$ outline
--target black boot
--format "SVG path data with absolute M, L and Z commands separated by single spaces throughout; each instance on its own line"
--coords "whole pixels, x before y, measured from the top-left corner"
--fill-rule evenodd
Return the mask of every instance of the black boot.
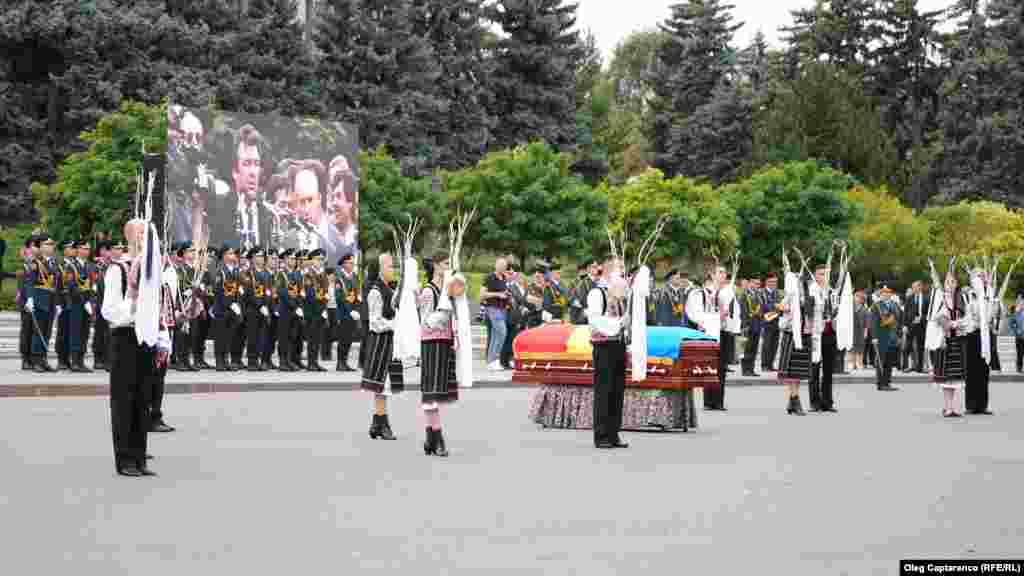
M 385 440 L 396 440 L 396 436 L 392 432 L 387 414 L 380 416 L 381 420 L 380 437 Z
M 381 434 L 381 416 L 374 414 L 372 420 L 371 426 L 369 430 L 369 435 L 371 439 L 377 439 Z
M 260 363 L 258 359 L 250 357 L 248 360 L 247 371 L 252 372 L 256 372 L 260 371 Z
M 802 405 L 799 396 L 791 397 L 791 403 L 792 401 L 793 408 L 791 413 L 797 415 L 806 415 L 806 413 L 802 407 Z
M 436 441 L 436 437 L 433 430 L 428 426 L 426 429 L 426 439 L 423 446 L 425 455 L 431 455 L 435 454 L 437 445 Z
M 33 370 L 33 364 L 28 358 L 24 357 L 22 359 L 22 364 L 21 369 L 24 371 L 29 371 Z
M 90 373 L 94 371 L 84 365 L 84 353 L 79 352 L 77 355 L 74 363 L 72 367 L 72 372 L 83 373 Z
M 436 448 L 435 455 L 442 457 L 447 457 L 449 454 L 446 448 L 444 438 L 441 430 L 439 429 L 435 431 L 435 438 Z

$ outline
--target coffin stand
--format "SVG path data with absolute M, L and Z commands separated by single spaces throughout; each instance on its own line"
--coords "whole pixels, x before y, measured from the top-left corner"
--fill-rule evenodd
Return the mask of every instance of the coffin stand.
M 716 389 L 719 385 L 718 372 L 719 343 L 714 338 L 693 330 L 670 327 L 647 327 L 649 357 L 647 378 L 639 383 L 632 380 L 631 362 L 627 351 L 626 386 L 623 415 L 623 430 L 657 429 L 686 431 L 697 426 L 697 413 L 694 393 L 696 389 Z M 530 395 L 529 418 L 543 427 L 579 429 L 591 429 L 593 421 L 593 366 L 589 327 L 560 324 L 550 324 L 519 333 L 513 344 L 515 359 L 514 382 L 536 385 Z

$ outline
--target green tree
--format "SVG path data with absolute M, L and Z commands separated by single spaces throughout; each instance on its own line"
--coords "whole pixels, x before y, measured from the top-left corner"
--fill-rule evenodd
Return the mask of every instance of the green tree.
M 58 238 L 89 238 L 99 231 L 119 232 L 125 223 L 133 216 L 134 202 L 143 155 L 143 148 L 150 153 L 166 152 L 167 116 L 166 107 L 133 102 L 124 102 L 119 111 L 102 117 L 94 129 L 83 133 L 80 138 L 89 145 L 87 150 L 72 154 L 59 164 L 57 181 L 52 184 L 33 183 L 32 190 L 38 212 L 42 215 L 42 225 L 49 234 Z
M 584 56 L 578 36 L 574 30 L 576 5 L 566 4 L 561 0 L 498 0 L 488 8 L 488 18 L 500 26 L 505 35 L 499 40 L 495 51 L 492 81 L 495 97 L 491 113 L 500 122 L 495 128 L 491 148 L 508 148 L 540 139 L 561 150 L 571 148 L 576 143 L 576 71 Z
M 648 100 L 653 94 L 653 70 L 660 47 L 666 41 L 668 34 L 659 29 L 655 28 L 631 33 L 616 45 L 613 51 L 608 69 L 608 76 L 615 86 L 617 103 L 639 114 L 645 112 Z
M 476 207 L 479 215 L 465 238 L 465 246 L 499 253 L 516 254 L 523 263 L 528 256 L 553 258 L 565 260 L 594 254 L 607 240 L 606 230 L 608 213 L 607 199 L 569 171 L 570 158 L 544 143 L 538 143 L 488 154 L 477 166 L 447 175 L 448 211 L 452 214 L 460 206 L 467 210 Z
M 655 65 L 649 73 L 654 95 L 650 102 L 651 107 L 646 132 L 653 149 L 654 165 L 670 176 L 681 174 L 693 176 L 703 175 L 703 166 L 692 163 L 690 156 L 695 130 L 680 129 L 703 106 L 709 103 L 719 86 L 730 81 L 736 65 L 734 52 L 730 46 L 734 33 L 743 23 L 733 23 L 731 12 L 733 6 L 717 0 L 688 0 L 686 4 L 672 5 L 672 14 L 659 28 L 668 36 L 659 48 Z
M 447 232 L 447 221 L 443 196 L 432 191 L 430 178 L 410 178 L 403 175 L 400 164 L 381 147 L 375 150 L 360 152 L 360 204 L 359 239 L 361 249 L 366 252 L 381 251 L 392 251 L 393 241 L 392 229 L 397 224 L 404 226 L 408 224 L 407 216 L 422 219 L 422 231 L 415 240 L 417 251 L 435 235 Z
M 780 268 L 783 245 L 799 247 L 808 257 L 824 261 L 834 239 L 849 239 L 852 228 L 863 219 L 861 207 L 849 199 L 847 191 L 854 183 L 854 179 L 848 175 L 815 161 L 802 161 L 767 167 L 748 178 L 720 188 L 721 198 L 736 209 L 744 269 L 758 275 Z M 859 255 L 859 247 L 851 243 L 855 256 Z
M 851 275 L 856 278 L 866 278 L 883 271 L 905 277 L 927 273 L 927 263 L 925 256 L 929 253 L 930 227 L 928 220 L 916 217 L 914 211 L 885 189 L 856 186 L 849 190 L 848 196 L 850 200 L 860 205 L 863 211 L 863 220 L 852 227 L 850 233 L 850 241 L 859 247 L 859 253 L 851 263 Z
M 699 260 L 712 255 L 727 256 L 734 252 L 739 240 L 736 224 L 736 212 L 732 205 L 722 202 L 719 193 L 709 185 L 681 176 L 669 179 L 660 171 L 652 168 L 621 187 L 611 187 L 605 184 L 598 190 L 608 198 L 612 221 L 611 228 L 616 232 L 627 231 L 632 249 L 638 249 L 640 244 L 655 227 L 659 218 L 666 215 L 670 218 L 652 256 L 651 264 L 668 263 L 680 258 Z M 628 256 L 632 261 L 635 253 Z

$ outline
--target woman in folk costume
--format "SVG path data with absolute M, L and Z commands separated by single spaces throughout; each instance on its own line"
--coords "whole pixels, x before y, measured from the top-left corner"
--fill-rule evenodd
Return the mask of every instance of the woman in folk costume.
M 390 382 L 390 394 L 396 394 L 404 391 L 404 373 L 401 363 L 393 360 L 398 299 L 400 293 L 391 289 L 390 284 L 394 278 L 393 261 L 391 254 L 381 253 L 375 263 L 371 261 L 368 290 L 366 297 L 368 331 L 365 340 L 366 351 L 364 359 L 361 389 L 374 393 L 374 412 L 369 434 L 372 439 L 396 440 L 388 418 L 387 408 L 388 386 Z
M 962 299 L 966 308 L 965 315 L 965 327 L 966 340 L 964 348 L 965 381 L 966 395 L 965 402 L 968 414 L 992 414 L 988 409 L 988 387 L 990 375 L 989 363 L 991 354 L 988 310 L 985 286 L 985 272 L 980 266 L 969 271 L 970 285 L 970 293 L 964 293 Z
M 791 270 L 789 261 L 783 248 L 784 288 L 784 296 L 782 304 L 782 315 L 779 326 L 782 333 L 780 348 L 778 379 L 784 385 L 788 399 L 787 414 L 805 415 L 800 398 L 800 380 L 809 380 L 811 368 L 811 340 L 812 326 L 809 320 L 814 304 L 808 296 L 810 279 L 809 274 L 802 278 Z
M 459 255 L 465 230 L 475 211 L 450 226 L 450 254 L 439 253 L 424 263 L 429 279 L 427 285 L 420 291 L 419 306 L 421 349 L 421 373 L 422 407 L 426 421 L 424 451 L 426 455 L 448 456 L 440 419 L 440 406 L 457 402 L 459 384 L 471 386 L 472 361 L 470 341 L 466 335 L 469 331 L 469 314 L 466 299 L 466 280 L 458 270 Z
M 965 353 L 967 341 L 966 335 L 974 331 L 972 315 L 966 314 L 965 301 L 962 299 L 955 273 L 955 257 L 950 260 L 944 284 L 939 282 L 939 277 L 933 262 L 929 260 L 933 286 L 932 297 L 930 305 L 929 324 L 926 330 L 926 349 L 930 352 L 934 352 L 936 360 L 933 369 L 933 381 L 943 390 L 944 404 L 942 413 L 944 417 L 961 417 L 961 397 L 965 376 Z

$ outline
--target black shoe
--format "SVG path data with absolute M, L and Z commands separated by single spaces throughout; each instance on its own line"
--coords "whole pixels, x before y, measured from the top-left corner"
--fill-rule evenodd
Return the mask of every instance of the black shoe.
M 599 449 L 613 449 L 614 445 L 609 441 L 603 440 L 595 443 L 595 447 Z
M 247 367 L 246 368 L 247 371 L 252 372 L 257 372 L 261 371 L 260 369 L 260 365 L 258 362 L 254 361 L 250 361 Z
M 286 372 L 295 372 L 296 368 L 289 363 L 284 363 L 284 362 L 278 367 L 279 371 Z
M 161 420 L 153 423 L 151 426 L 150 432 L 157 433 L 167 433 L 175 431 L 175 428 L 168 425 Z
M 152 477 L 156 477 L 157 473 L 145 466 L 141 466 L 138 470 L 142 476 Z
M 823 409 L 824 412 L 836 413 L 839 411 L 834 407 L 830 407 L 824 408 Z
M 145 457 L 146 460 L 150 460 L 154 459 L 154 456 L 150 454 L 146 454 Z
M 71 368 L 69 363 L 65 361 L 60 361 L 59 359 L 57 367 L 57 371 L 70 371 Z
M 380 437 L 381 425 L 381 415 L 374 414 L 372 418 L 372 422 L 369 431 L 369 435 L 371 439 L 376 439 Z
M 24 359 L 23 358 L 21 369 L 24 371 L 30 371 L 34 369 L 34 367 L 31 361 Z
M 629 444 L 625 442 L 620 438 L 610 442 L 613 448 L 628 448 Z
M 436 444 L 435 455 L 441 457 L 448 457 L 449 453 L 446 448 L 445 441 L 441 429 L 435 430 L 435 442 Z
M 94 361 L 93 370 L 96 371 L 104 371 L 108 368 L 107 367 L 106 363 L 102 361 Z
M 995 414 L 991 411 L 986 409 L 986 410 L 977 411 L 973 412 L 973 414 L 978 415 L 991 415 Z
M 74 373 L 92 373 L 93 371 L 80 362 L 77 362 L 71 366 L 70 371 Z
M 117 469 L 117 472 L 119 475 L 131 477 L 142 477 L 143 473 L 135 466 L 126 466 Z
M 397 440 L 396 436 L 392 432 L 387 414 L 381 416 L 380 425 L 380 438 L 386 440 Z
M 44 360 L 39 360 L 35 365 L 35 372 L 40 373 L 51 373 L 57 371 Z
M 752 372 L 744 372 L 740 375 L 742 375 L 742 377 L 755 377 L 756 375 Z
M 426 432 L 426 439 L 423 446 L 425 455 L 432 455 L 436 453 L 436 437 L 433 430 L 429 426 L 425 428 Z

